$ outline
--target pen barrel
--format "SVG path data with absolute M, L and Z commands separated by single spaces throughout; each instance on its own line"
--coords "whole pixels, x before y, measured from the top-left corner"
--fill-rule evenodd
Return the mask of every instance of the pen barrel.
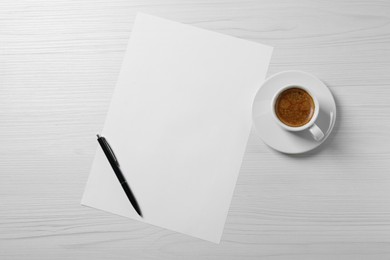
M 115 174 L 117 177 L 117 178 L 121 185 L 123 185 L 123 183 L 127 183 L 125 178 L 122 172 L 121 171 L 121 170 L 117 165 L 113 166 L 112 164 L 113 171 L 114 169 Z
M 113 152 L 106 141 L 104 137 L 102 137 L 98 136 L 98 141 L 110 164 L 112 168 L 126 195 L 134 208 L 138 214 L 142 217 L 142 213 L 133 193 L 132 192 L 121 170 Z

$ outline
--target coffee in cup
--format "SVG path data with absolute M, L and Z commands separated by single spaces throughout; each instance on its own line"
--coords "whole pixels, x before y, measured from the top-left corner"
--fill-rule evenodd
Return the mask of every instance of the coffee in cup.
M 296 132 L 308 129 L 316 141 L 323 140 L 324 134 L 322 131 L 315 123 L 319 113 L 319 104 L 317 100 L 306 87 L 298 86 L 291 86 L 281 87 L 274 96 L 272 103 L 272 111 L 275 119 L 280 126 L 289 131 Z
M 280 93 L 276 100 L 275 105 L 275 110 L 276 114 L 280 121 L 289 126 L 294 127 L 299 127 L 309 123 L 314 114 L 315 108 L 315 104 L 313 99 L 307 91 L 301 88 L 297 87 L 293 87 L 285 90 Z

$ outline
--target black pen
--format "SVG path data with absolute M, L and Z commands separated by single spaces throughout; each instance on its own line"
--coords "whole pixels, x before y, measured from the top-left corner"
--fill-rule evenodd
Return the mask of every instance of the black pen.
M 116 175 L 121 185 L 132 205 L 138 214 L 138 215 L 142 217 L 142 214 L 139 206 L 134 195 L 131 190 L 120 168 L 119 163 L 112 149 L 105 138 L 97 134 L 97 139 L 110 164 Z

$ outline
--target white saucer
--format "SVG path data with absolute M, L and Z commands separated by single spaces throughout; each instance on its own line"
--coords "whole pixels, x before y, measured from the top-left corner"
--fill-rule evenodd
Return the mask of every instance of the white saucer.
M 285 71 L 273 75 L 264 82 L 258 91 L 254 100 L 252 111 L 252 115 L 255 127 L 259 135 L 266 144 L 274 149 L 284 153 L 295 154 L 307 152 L 314 149 L 323 143 L 330 134 L 334 126 L 336 119 L 336 105 L 333 97 L 328 87 L 320 80 L 316 77 L 308 73 L 300 71 Z M 325 137 L 320 141 L 315 141 L 309 131 L 305 130 L 301 132 L 289 132 L 278 125 L 273 116 L 271 110 L 271 102 L 273 97 L 277 90 L 286 85 L 298 85 L 307 87 L 310 91 L 317 99 L 320 105 L 320 111 L 316 123 L 324 133 Z

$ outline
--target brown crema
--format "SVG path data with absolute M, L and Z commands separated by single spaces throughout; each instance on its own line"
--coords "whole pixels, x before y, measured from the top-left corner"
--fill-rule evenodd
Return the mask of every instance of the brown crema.
M 301 88 L 297 87 L 292 87 L 285 90 L 279 94 L 275 103 L 275 111 L 277 116 L 281 122 L 291 127 L 299 127 L 304 125 L 308 123 L 311 119 L 314 113 L 315 108 L 315 104 L 313 99 L 308 92 Z

